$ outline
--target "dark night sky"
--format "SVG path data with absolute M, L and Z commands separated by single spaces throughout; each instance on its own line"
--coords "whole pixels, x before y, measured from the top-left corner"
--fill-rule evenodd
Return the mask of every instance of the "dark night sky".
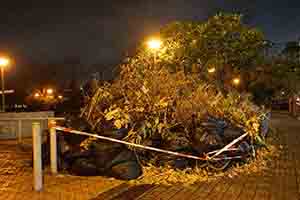
M 68 57 L 79 57 L 83 63 L 115 63 L 127 49 L 133 47 L 141 38 L 159 30 L 161 26 L 174 20 L 204 20 L 220 11 L 245 13 L 247 23 L 257 26 L 266 34 L 267 38 L 276 41 L 296 40 L 300 35 L 300 0 L 294 0 L 181 0 L 84 0 L 62 0 L 58 1 L 42 0 L 9 0 L 1 2 L 0 13 L 0 51 L 7 53 L 18 61 L 25 60 L 33 60 L 41 62 L 53 62 L 60 61 Z

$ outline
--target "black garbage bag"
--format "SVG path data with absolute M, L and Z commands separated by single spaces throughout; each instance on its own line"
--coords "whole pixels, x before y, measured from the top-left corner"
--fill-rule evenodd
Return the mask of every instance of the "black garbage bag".
M 126 180 L 130 180 L 138 178 L 142 173 L 142 169 L 140 165 L 139 165 L 137 161 L 127 161 L 114 165 L 110 170 L 110 175 L 116 178 Z
M 223 139 L 225 143 L 228 143 L 232 141 L 242 135 L 244 132 L 241 128 L 235 127 L 229 127 L 224 130 Z
M 112 160 L 111 161 L 107 166 L 108 167 L 110 167 L 118 164 L 121 163 L 129 161 L 137 161 L 137 158 L 135 154 L 131 151 L 127 149 L 125 149 L 122 151 Z
M 82 176 L 94 176 L 98 175 L 111 176 L 120 179 L 129 180 L 134 179 L 138 177 L 142 174 L 142 169 L 137 160 L 133 152 L 130 151 L 126 149 L 121 152 L 114 157 L 110 157 L 110 159 L 106 158 L 106 162 L 102 162 L 101 157 L 94 157 L 92 153 L 74 153 L 68 156 L 65 156 L 65 158 L 70 164 L 68 171 L 72 174 Z M 106 152 L 101 152 L 104 154 Z M 112 156 L 112 154 L 109 155 Z
M 74 129 L 80 131 L 86 132 L 90 132 L 91 131 L 91 127 L 90 126 L 86 121 L 85 119 L 81 118 L 77 115 L 75 115 L 69 114 L 65 116 L 66 119 L 63 125 L 63 126 Z M 63 134 L 64 138 L 65 141 L 71 146 L 79 146 L 81 142 L 88 138 L 89 137 L 81 135 L 73 134 Z
M 101 135 L 109 137 L 116 139 L 119 139 L 120 140 L 127 136 L 128 130 L 127 128 L 121 128 L 121 129 L 106 131 L 104 131 Z
M 184 132 L 176 132 L 172 133 L 172 135 L 177 137 L 174 137 L 163 143 L 161 147 L 163 149 L 175 152 L 182 153 L 190 155 L 194 155 L 195 153 L 191 147 L 190 145 L 190 141 L 189 140 Z M 186 158 L 173 155 L 169 154 L 161 153 L 155 155 L 154 164 L 160 166 L 168 165 L 169 166 L 178 169 L 182 169 L 193 166 L 193 160 L 191 159 Z
M 79 157 L 75 159 L 74 160 L 71 165 L 69 171 L 72 174 L 80 176 L 95 176 L 100 174 L 99 170 L 96 166 L 93 158 L 89 158 Z
M 45 166 L 46 166 L 50 164 L 50 142 L 47 136 L 47 140 L 42 143 L 42 149 L 41 147 L 42 153 L 42 167 L 44 170 Z
M 112 176 L 116 178 L 128 180 L 136 178 L 142 174 L 142 169 L 134 153 L 128 149 L 125 145 L 113 142 L 106 141 L 102 140 L 95 140 L 87 141 L 87 145 L 82 148 L 80 144 L 88 137 L 84 137 L 86 136 L 66 135 L 64 134 L 59 137 L 58 148 L 60 154 L 59 159 L 60 157 L 59 165 L 61 166 L 60 169 L 65 169 L 72 174 L 82 176 L 95 176 L 97 175 Z M 118 129 L 120 130 L 107 131 L 103 132 L 102 135 L 117 139 L 122 139 L 127 135 L 128 129 Z M 81 130 L 82 131 L 88 131 L 86 130 Z
M 196 163 L 191 159 L 185 158 L 183 157 L 179 157 L 174 155 L 164 154 L 159 154 L 153 159 L 152 163 L 157 166 L 169 166 L 176 169 L 184 169 L 190 167 L 191 167 Z M 184 152 L 180 152 L 183 153 L 190 154 L 192 153 Z
M 191 161 L 190 163 L 189 159 L 183 158 L 178 158 L 173 161 L 173 165 L 171 165 L 175 168 L 180 169 L 182 170 L 185 169 L 189 167 L 191 167 Z
M 139 163 L 135 154 L 131 151 L 127 149 L 125 149 L 117 155 L 107 166 L 108 168 L 109 166 L 109 174 L 114 177 L 121 179 L 129 180 L 138 178 L 142 173 L 142 169 L 140 164 Z
M 127 149 L 126 148 L 124 145 L 117 143 L 102 141 L 94 141 L 90 146 L 90 150 L 92 155 L 95 159 L 95 161 L 97 168 L 107 168 L 117 155 L 121 153 L 123 149 Z
M 244 141 L 240 143 L 238 147 L 239 150 L 243 153 L 249 153 L 250 152 L 252 148 L 251 147 L 248 143 L 249 142 Z
M 224 144 L 222 138 L 218 134 L 210 132 L 205 132 L 201 135 L 195 136 L 194 137 L 191 142 L 192 147 L 194 151 L 201 155 L 208 152 L 221 148 Z
M 228 126 L 227 122 L 225 120 L 212 117 L 208 117 L 206 122 L 202 122 L 201 125 L 204 129 L 211 133 L 217 134 L 222 137 L 224 133 L 224 129 Z

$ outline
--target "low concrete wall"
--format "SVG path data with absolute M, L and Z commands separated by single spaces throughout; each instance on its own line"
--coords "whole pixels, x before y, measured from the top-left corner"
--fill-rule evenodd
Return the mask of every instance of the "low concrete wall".
M 16 139 L 18 135 L 18 130 L 20 125 L 21 130 L 21 134 L 22 138 L 27 137 L 31 137 L 32 135 L 32 122 L 38 121 L 42 124 L 41 125 L 42 130 L 46 130 L 48 128 L 48 124 L 47 120 L 43 119 L 44 120 L 36 120 L 38 119 L 33 120 L 32 118 L 45 118 L 54 117 L 54 112 L 50 111 L 51 112 L 32 112 L 10 113 L 0 113 L 0 139 Z M 23 119 L 19 122 L 20 120 L 17 119 Z M 8 120 L 8 119 L 12 119 L 13 120 Z

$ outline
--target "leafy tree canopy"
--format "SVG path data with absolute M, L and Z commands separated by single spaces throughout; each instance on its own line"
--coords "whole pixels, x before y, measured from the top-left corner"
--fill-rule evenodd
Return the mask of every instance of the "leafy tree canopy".
M 262 33 L 255 28 L 251 28 L 242 23 L 242 16 L 234 14 L 219 14 L 202 23 L 198 22 L 176 22 L 167 26 L 161 30 L 161 35 L 164 41 L 165 41 L 167 58 L 162 55 L 162 60 L 166 60 L 175 64 L 181 63 L 189 70 L 194 63 L 198 64 L 200 68 L 206 68 L 213 64 L 218 68 L 224 67 L 224 65 L 228 65 L 234 68 L 239 69 L 246 68 L 256 63 L 264 46 L 264 38 Z
M 183 70 L 187 73 L 193 72 L 202 78 L 208 78 L 207 70 L 211 68 L 215 68 L 215 74 L 214 78 L 219 82 L 222 88 L 227 79 L 231 79 L 234 74 L 239 74 L 253 68 L 258 63 L 262 60 L 262 52 L 265 46 L 265 42 L 263 34 L 255 28 L 252 28 L 242 23 L 242 16 L 235 14 L 223 14 L 221 13 L 210 18 L 204 22 L 193 21 L 187 22 L 174 22 L 163 27 L 160 32 L 160 37 L 163 43 L 162 47 L 156 52 L 151 51 L 144 45 L 139 52 L 139 58 L 145 59 L 155 55 L 158 64 L 163 64 L 173 71 L 178 71 Z

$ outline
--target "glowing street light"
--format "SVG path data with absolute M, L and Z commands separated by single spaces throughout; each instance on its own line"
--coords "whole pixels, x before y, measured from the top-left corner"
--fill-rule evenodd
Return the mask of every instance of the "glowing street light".
M 0 62 L 1 74 L 2 90 L 2 112 L 5 112 L 5 94 L 4 90 L 5 92 L 4 77 L 4 68 L 6 68 L 9 64 L 10 63 L 9 59 L 4 57 L 0 57 Z
M 152 39 L 147 42 L 148 48 L 152 50 L 156 50 L 160 49 L 162 44 L 161 40 L 157 39 Z
M 157 39 L 150 39 L 147 43 L 148 48 L 153 51 L 153 63 L 155 67 L 156 63 L 156 59 L 157 55 L 159 49 L 161 48 L 162 44 L 161 40 Z
M 50 88 L 46 90 L 47 95 L 52 95 L 53 93 L 53 89 Z
M 40 95 L 39 93 L 35 93 L 34 96 L 35 97 L 37 98 L 41 96 Z
M 239 85 L 240 83 L 240 79 L 238 78 L 234 78 L 233 81 L 234 86 L 235 85 Z
M 213 73 L 217 70 L 213 67 L 208 69 L 208 73 Z
M 4 68 L 8 66 L 9 64 L 9 59 L 2 57 L 0 59 L 0 65 L 1 69 L 3 66 Z
M 63 99 L 63 96 L 62 95 L 58 95 L 59 100 L 60 99 Z

